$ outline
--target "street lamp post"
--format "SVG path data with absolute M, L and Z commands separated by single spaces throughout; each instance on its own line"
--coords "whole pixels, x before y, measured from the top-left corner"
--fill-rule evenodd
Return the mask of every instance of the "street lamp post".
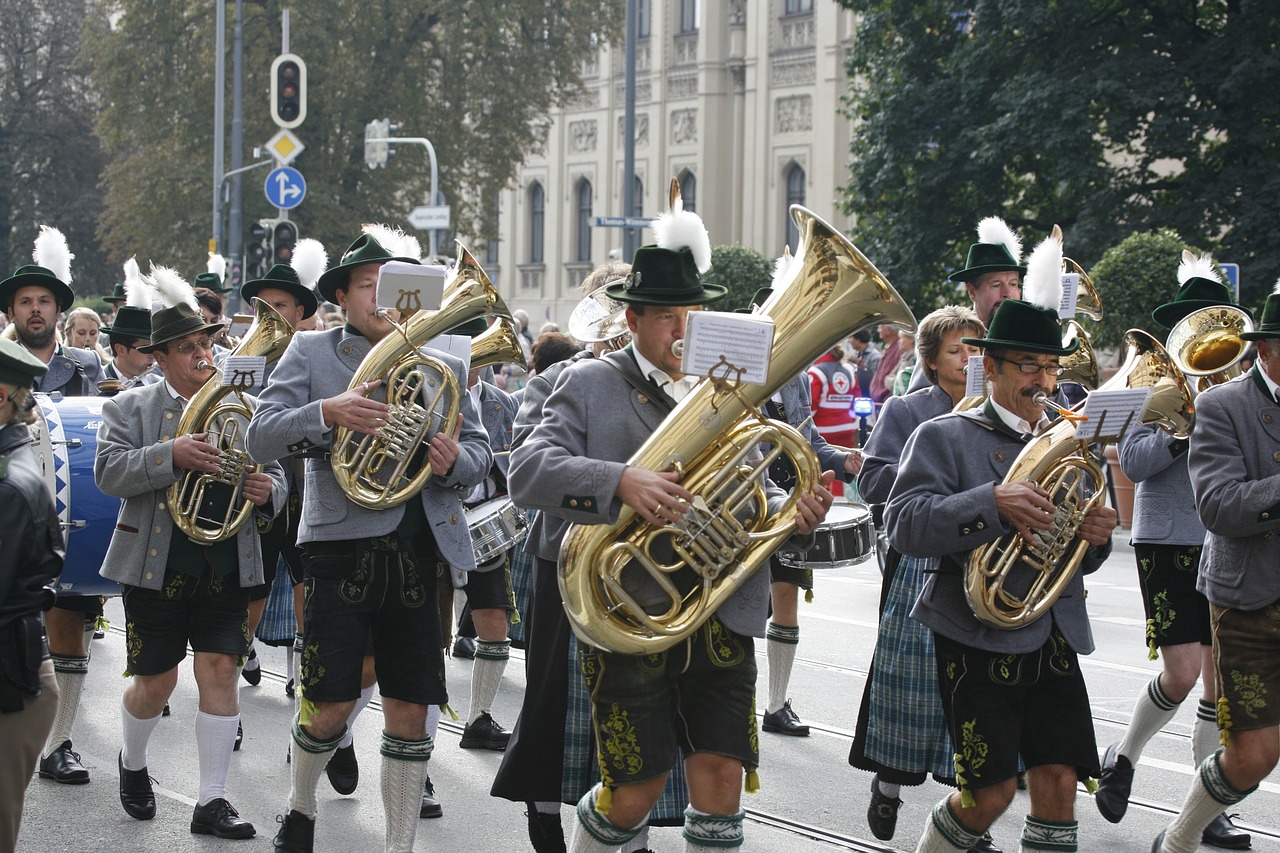
M 365 139 L 366 151 L 377 150 L 377 145 L 408 144 L 421 145 L 426 148 L 430 163 L 430 205 L 440 204 L 440 196 L 438 192 L 438 166 L 434 145 L 425 137 L 396 137 L 371 135 L 369 131 L 387 133 L 391 126 L 389 121 L 385 119 L 380 122 L 375 120 L 368 126 Z M 376 159 L 370 159 L 368 152 L 365 159 L 370 168 L 385 167 L 387 152 L 383 148 Z M 433 228 L 430 233 L 430 257 L 435 258 L 438 254 L 439 231 Z

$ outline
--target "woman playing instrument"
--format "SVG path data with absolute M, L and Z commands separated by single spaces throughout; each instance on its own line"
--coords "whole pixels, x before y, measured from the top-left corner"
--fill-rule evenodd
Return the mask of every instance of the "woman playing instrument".
M 937 558 L 904 557 L 892 549 L 886 558 L 881 597 L 881 615 L 875 652 L 864 690 L 849 764 L 875 773 L 867 821 L 876 837 L 885 841 L 894 837 L 901 785 L 917 786 L 932 772 L 937 779 L 950 780 L 954 776 L 952 745 L 943 719 L 936 677 L 932 636 L 928 629 L 908 617 L 928 572 L 937 568 Z M 864 451 L 865 461 L 857 482 L 861 493 L 868 502 L 884 503 L 896 478 L 901 452 L 916 425 L 950 411 L 964 396 L 968 357 L 979 353 L 978 347 L 963 343 L 962 337 L 981 337 L 986 330 L 973 309 L 947 305 L 924 318 L 918 332 L 920 366 L 930 381 L 930 386 L 887 401 Z M 991 850 L 990 842 L 984 838 L 973 850 Z

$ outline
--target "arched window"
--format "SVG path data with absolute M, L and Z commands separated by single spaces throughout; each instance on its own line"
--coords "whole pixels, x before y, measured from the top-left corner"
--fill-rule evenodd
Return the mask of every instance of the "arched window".
M 529 262 L 535 264 L 543 263 L 544 258 L 545 208 L 545 192 L 540 182 L 534 181 L 528 190 L 529 212 Z
M 576 216 L 577 220 L 575 258 L 577 262 L 589 262 L 591 258 L 591 238 L 593 195 L 591 182 L 584 178 L 578 183 Z
M 631 215 L 635 217 L 642 217 L 645 215 L 644 210 L 644 192 L 642 179 L 635 175 L 633 183 L 633 193 L 634 197 Z
M 637 14 L 637 39 L 646 39 L 650 37 L 651 21 L 651 17 L 650 0 L 636 0 Z
M 689 33 L 696 32 L 699 27 L 699 5 L 698 0 L 680 0 L 680 8 L 679 33 Z
M 789 209 L 792 204 L 805 204 L 805 187 L 806 177 L 804 167 L 794 163 L 788 167 L 785 175 L 786 191 L 786 199 L 783 212 L 785 225 L 785 242 L 793 251 L 798 248 L 799 238 L 798 230 L 790 217 Z
M 686 169 L 681 171 L 678 177 L 678 183 L 680 187 L 681 196 L 683 203 L 683 209 L 692 212 L 696 212 L 696 203 L 697 181 L 696 177 L 690 170 Z

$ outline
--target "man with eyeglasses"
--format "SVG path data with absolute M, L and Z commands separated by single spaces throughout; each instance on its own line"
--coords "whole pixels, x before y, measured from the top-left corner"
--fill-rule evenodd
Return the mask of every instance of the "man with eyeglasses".
M 226 799 L 226 783 L 239 723 L 238 662 L 248 651 L 248 588 L 262 582 L 263 566 L 256 524 L 244 524 L 234 537 L 210 546 L 192 541 L 175 528 L 167 492 L 186 471 L 217 472 L 222 455 L 206 434 L 179 434 L 177 428 L 189 400 L 214 376 L 212 336 L 221 326 L 207 324 L 194 309 L 194 293 L 174 271 L 162 268 L 152 271 L 157 292 L 172 306 L 152 313 L 149 343 L 137 347 L 141 353 L 153 354 L 164 375 L 164 380 L 117 395 L 104 403 L 94 469 L 97 485 L 104 493 L 124 499 L 101 574 L 121 583 L 126 624 L 126 667 L 131 679 L 121 698 L 123 746 L 118 758 L 121 805 L 136 820 L 152 820 L 157 809 L 148 767 L 147 744 L 175 685 L 189 643 L 194 652 L 194 673 L 199 695 L 195 731 L 200 770 L 199 787 L 190 832 L 226 838 L 249 838 L 256 832 Z M 205 514 L 225 512 L 227 501 L 249 500 L 260 517 L 271 518 L 287 496 L 283 470 L 273 461 L 246 474 L 239 494 L 224 497 L 211 488 L 201 506 Z
M 1006 298 L 996 310 L 986 337 L 961 339 L 982 348 L 991 394 L 982 407 L 921 423 L 909 440 L 885 511 L 890 541 L 901 553 L 942 558 L 938 572 L 929 577 L 911 615 L 933 631 L 945 719 L 955 746 L 956 791 L 935 806 L 917 850 L 932 853 L 969 850 L 1015 798 L 1019 753 L 1025 759 L 1031 803 L 1021 837 L 1022 849 L 1076 850 L 1075 783 L 1097 775 L 1099 768 L 1088 697 L 1076 655 L 1092 652 L 1093 643 L 1084 601 L 1082 573 L 1095 570 L 1109 553 L 1116 512 L 1107 506 L 1089 509 L 1076 533 L 1088 546 L 1081 568 L 1045 616 L 1012 630 L 997 630 L 979 621 L 966 602 L 965 567 L 971 551 L 1014 531 L 1028 538 L 1054 527 L 1055 506 L 1043 488 L 1031 481 L 1003 482 L 1023 446 L 1050 425 L 1036 395 L 1052 396 L 1061 358 L 1077 350 L 1077 340 L 1062 346 L 1055 295 L 1062 245 L 1053 240 L 1038 276 L 1049 285 L 1036 291 L 1036 303 Z M 1031 580 L 1026 565 L 1015 567 L 1005 587 L 1022 594 Z M 1038 248 L 1027 280 L 1037 273 Z

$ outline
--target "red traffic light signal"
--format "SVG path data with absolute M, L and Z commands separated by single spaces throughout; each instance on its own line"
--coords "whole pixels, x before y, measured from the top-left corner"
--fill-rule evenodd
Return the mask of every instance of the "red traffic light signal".
M 294 128 L 301 124 L 306 116 L 306 66 L 299 56 L 291 54 L 283 54 L 276 57 L 271 67 L 271 84 L 270 103 L 273 122 L 282 128 Z
M 275 224 L 272 243 L 274 251 L 273 263 L 280 263 L 287 264 L 291 263 L 293 251 L 298 239 L 298 230 L 295 224 L 288 220 L 280 220 Z

